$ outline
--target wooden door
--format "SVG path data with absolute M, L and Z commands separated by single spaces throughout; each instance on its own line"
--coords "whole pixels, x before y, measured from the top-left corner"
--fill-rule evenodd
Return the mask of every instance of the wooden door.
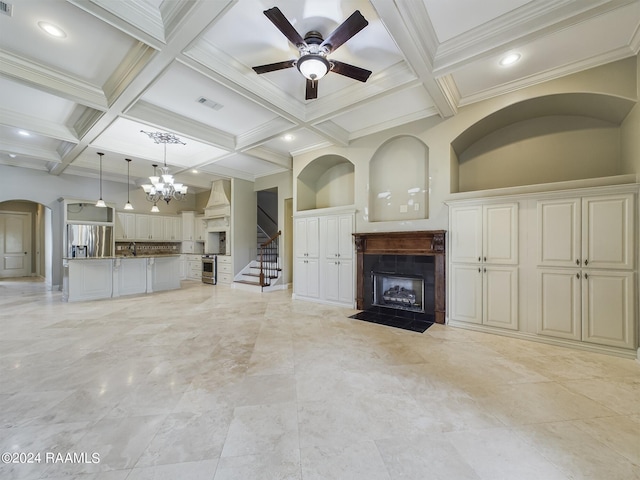
M 4 212 L 0 214 L 0 255 L 2 255 L 2 260 L 0 266 L 0 278 L 18 277 L 31 275 L 31 214 L 19 212 Z

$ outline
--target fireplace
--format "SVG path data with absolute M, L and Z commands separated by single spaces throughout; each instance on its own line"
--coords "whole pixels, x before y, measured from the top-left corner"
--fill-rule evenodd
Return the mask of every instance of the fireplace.
M 414 232 L 361 233 L 354 234 L 357 251 L 357 286 L 356 305 L 359 310 L 376 311 L 428 322 L 445 323 L 445 231 L 420 231 Z

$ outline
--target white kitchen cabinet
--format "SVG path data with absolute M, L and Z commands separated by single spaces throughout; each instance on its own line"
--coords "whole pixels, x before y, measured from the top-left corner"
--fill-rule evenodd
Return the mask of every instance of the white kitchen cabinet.
M 190 211 L 186 212 L 182 212 L 181 217 L 182 215 L 182 241 L 194 241 L 194 231 L 195 213 Z
M 186 276 L 188 279 L 201 281 L 202 277 L 202 255 L 190 254 L 192 255 L 186 255 Z
M 518 330 L 518 202 L 490 202 L 485 204 L 464 204 L 450 206 L 450 275 L 449 290 L 450 300 L 449 315 L 452 320 L 514 330 Z
M 114 268 L 117 272 L 117 280 L 115 277 L 113 281 L 117 281 L 117 291 L 119 296 L 132 295 L 137 294 L 146 293 L 147 283 L 147 264 L 148 262 L 146 258 L 136 258 L 131 257 L 127 258 L 116 258 Z
M 180 217 L 176 216 L 167 216 L 163 217 L 164 227 L 164 232 L 163 239 L 166 241 L 176 242 L 181 240 L 182 234 L 181 225 L 181 221 Z
M 319 217 L 309 217 L 307 218 L 297 218 L 295 221 L 295 232 L 294 236 L 295 248 L 294 247 L 296 257 L 301 257 L 318 258 L 319 254 Z
M 204 242 L 206 239 L 206 222 L 204 219 L 204 215 L 196 215 L 194 218 L 194 237 L 196 241 Z
M 136 239 L 140 241 L 164 241 L 164 217 L 160 216 L 139 214 L 136 217 Z
M 232 256 L 228 255 L 217 255 L 217 284 L 231 284 L 234 278 Z
M 116 213 L 115 234 L 115 240 L 118 241 L 122 240 L 127 241 L 131 241 L 136 239 L 136 230 L 135 232 L 136 224 L 136 214 L 132 213 L 118 212 Z

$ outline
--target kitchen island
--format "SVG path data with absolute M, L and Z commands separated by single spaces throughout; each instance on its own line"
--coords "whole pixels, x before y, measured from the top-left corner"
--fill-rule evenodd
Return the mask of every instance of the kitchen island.
M 155 292 L 180 288 L 179 260 L 180 254 L 125 256 L 81 258 L 63 258 L 64 273 L 63 282 L 63 300 L 68 302 L 113 298 L 120 296 Z

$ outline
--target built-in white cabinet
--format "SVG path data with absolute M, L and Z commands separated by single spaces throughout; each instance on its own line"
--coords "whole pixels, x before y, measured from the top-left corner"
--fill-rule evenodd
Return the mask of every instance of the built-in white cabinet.
M 131 241 L 136 239 L 135 235 L 136 233 L 135 229 L 136 223 L 136 214 L 132 213 L 120 212 L 116 212 L 115 237 L 116 241 L 123 240 L 127 241 Z
M 554 191 L 542 185 L 539 190 L 489 197 L 486 192 L 473 199 L 468 196 L 446 202 L 449 206 L 447 311 L 449 324 L 471 329 L 539 340 L 560 345 L 574 345 L 595 351 L 636 356 L 639 344 L 638 313 L 640 302 L 638 284 L 639 227 L 638 222 L 638 184 L 602 185 L 600 180 L 596 185 Z
M 537 275 L 538 309 L 537 322 L 538 334 L 617 347 L 635 348 L 635 277 L 632 271 L 635 265 L 634 246 L 634 194 L 616 194 L 565 198 L 540 199 L 537 203 Z
M 136 217 L 136 225 L 135 229 L 136 233 L 136 239 L 142 241 L 164 241 L 164 217 L 160 216 L 138 214 Z
M 186 256 L 186 278 L 200 281 L 202 278 L 202 255 L 190 254 Z
M 325 302 L 352 306 L 354 302 L 354 252 L 353 235 L 355 218 L 353 212 L 309 216 L 302 216 L 295 219 L 294 244 L 294 293 L 297 298 L 303 298 Z
M 304 217 L 295 219 L 294 232 L 294 250 L 295 254 L 294 265 L 294 294 L 298 297 L 318 298 L 320 293 L 319 284 L 319 235 L 320 221 L 318 217 Z
M 352 304 L 354 297 L 354 279 L 353 246 L 354 216 L 350 214 L 344 215 L 331 215 L 320 217 L 320 224 L 321 240 L 320 245 L 323 261 L 320 274 L 323 298 L 329 301 L 339 303 Z
M 450 206 L 450 297 L 449 316 L 454 320 L 515 330 L 518 329 L 518 202 L 508 203 L 466 204 Z
M 190 211 L 182 212 L 181 216 L 182 218 L 182 241 L 195 241 L 194 235 L 194 231 L 195 213 Z

